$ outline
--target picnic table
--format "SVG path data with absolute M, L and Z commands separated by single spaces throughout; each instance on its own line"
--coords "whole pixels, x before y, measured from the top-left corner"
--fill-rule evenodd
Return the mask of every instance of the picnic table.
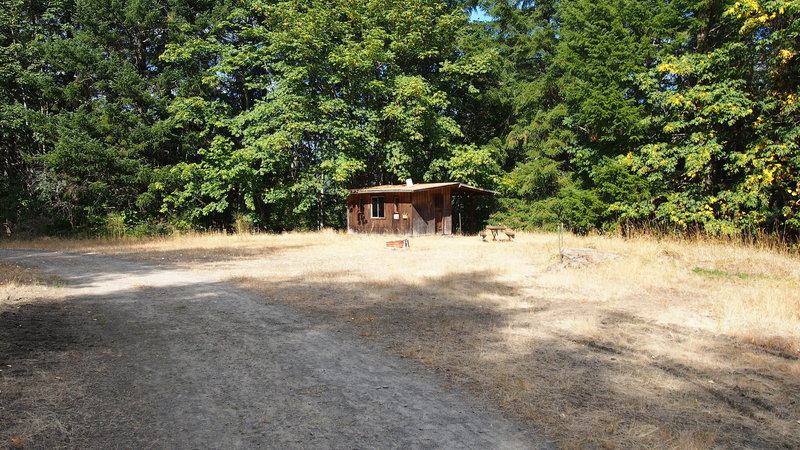
M 508 238 L 509 241 L 513 241 L 515 236 L 514 230 L 509 228 L 505 226 L 499 226 L 496 225 L 492 226 L 487 226 L 484 230 L 480 231 L 479 235 L 483 241 L 486 241 L 487 230 L 492 233 L 493 241 L 499 241 L 498 236 L 500 232 L 504 232 Z
M 487 226 L 486 229 L 490 231 L 492 234 L 493 240 L 497 240 L 497 237 L 500 232 L 505 230 L 507 228 L 504 226 Z
M 498 236 L 500 232 L 504 232 L 508 236 L 509 240 L 513 240 L 515 233 L 512 231 L 506 231 L 508 227 L 504 226 L 488 226 L 485 228 L 492 233 L 493 240 L 498 240 Z

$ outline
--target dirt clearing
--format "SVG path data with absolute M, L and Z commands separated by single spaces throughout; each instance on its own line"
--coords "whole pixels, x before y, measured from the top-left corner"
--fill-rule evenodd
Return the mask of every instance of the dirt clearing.
M 2 305 L 3 345 L 0 350 L 3 366 L 4 401 L 0 416 L 5 441 L 14 446 L 204 448 L 308 448 L 405 448 L 410 447 L 525 448 L 546 446 L 547 442 L 511 420 L 450 388 L 418 366 L 386 354 L 379 347 L 313 323 L 289 309 L 236 288 L 214 275 L 104 256 L 0 250 L 4 260 L 30 265 L 63 278 L 63 297 L 49 302 L 39 297 Z M 70 385 L 55 390 L 47 385 L 69 380 Z M 38 393 L 51 404 L 41 405 L 32 397 Z M 37 427 L 37 422 L 49 422 L 46 427 Z
M 557 236 L 544 234 L 518 234 L 516 242 L 482 242 L 477 238 L 414 238 L 409 249 L 385 250 L 383 238 L 326 233 L 246 236 L 186 236 L 159 240 L 26 242 L 17 245 L 123 256 L 244 289 L 271 308 L 282 306 L 306 325 L 353 340 L 354 346 L 369 345 L 428 368 L 447 386 L 466 388 L 475 402 L 496 405 L 563 447 L 654 447 L 661 448 L 800 447 L 800 266 L 796 257 L 771 250 L 712 242 L 568 237 L 566 247 L 609 254 L 577 269 L 560 263 Z M 328 395 L 323 385 L 304 391 Z M 175 306 L 190 311 L 192 302 Z M 159 295 L 172 295 L 172 286 Z M 236 340 L 233 325 L 229 339 Z

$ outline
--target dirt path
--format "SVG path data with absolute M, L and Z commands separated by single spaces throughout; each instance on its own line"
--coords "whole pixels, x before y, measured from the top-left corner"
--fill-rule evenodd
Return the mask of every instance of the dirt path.
M 2 259 L 39 268 L 65 280 L 67 293 L 68 317 L 63 318 L 80 343 L 92 353 L 83 363 L 97 365 L 81 375 L 86 386 L 85 411 L 74 411 L 84 424 L 91 423 L 80 440 L 98 447 L 141 447 L 220 448 L 238 447 L 393 448 L 545 448 L 548 443 L 484 405 L 473 401 L 414 365 L 386 354 L 377 346 L 311 323 L 295 312 L 232 287 L 212 275 L 144 264 L 106 256 L 11 250 L 0 250 Z

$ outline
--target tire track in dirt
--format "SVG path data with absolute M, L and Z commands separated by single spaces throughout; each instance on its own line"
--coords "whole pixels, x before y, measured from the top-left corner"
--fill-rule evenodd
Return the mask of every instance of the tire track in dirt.
M 250 448 L 257 447 L 301 448 L 531 448 L 550 447 L 550 443 L 497 412 L 457 391 L 417 366 L 384 353 L 377 345 L 315 325 L 295 312 L 235 288 L 212 275 L 145 264 L 106 256 L 2 249 L 0 258 L 43 269 L 66 280 L 67 301 L 76 313 L 87 315 L 83 322 L 100 341 L 97 346 L 102 368 L 86 380 L 88 393 L 98 398 L 93 411 L 86 411 L 95 423 L 90 442 L 96 447 Z

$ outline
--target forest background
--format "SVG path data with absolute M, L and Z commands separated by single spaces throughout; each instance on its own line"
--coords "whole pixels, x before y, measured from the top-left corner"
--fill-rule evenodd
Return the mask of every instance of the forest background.
M 550 228 L 562 222 L 575 232 L 651 230 L 749 236 L 767 234 L 795 243 L 800 231 L 800 1 L 794 0 L 555 0 L 530 1 L 424 0 L 0 0 L 0 223 L 19 234 L 156 234 L 185 229 L 221 229 L 244 224 L 272 231 L 344 226 L 347 189 L 402 181 L 459 181 L 498 191 L 489 219 L 521 229 Z

